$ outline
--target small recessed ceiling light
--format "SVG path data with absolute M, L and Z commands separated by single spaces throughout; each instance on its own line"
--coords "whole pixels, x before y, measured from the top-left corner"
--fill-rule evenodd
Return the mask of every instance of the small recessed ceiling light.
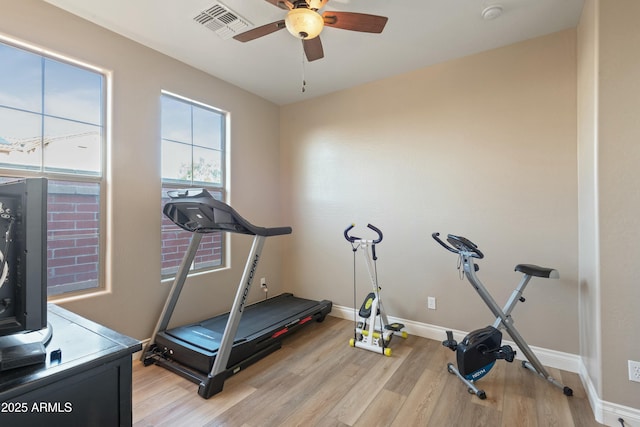
M 482 10 L 481 15 L 485 20 L 492 20 L 497 18 L 501 15 L 503 11 L 503 7 L 500 5 L 489 5 Z

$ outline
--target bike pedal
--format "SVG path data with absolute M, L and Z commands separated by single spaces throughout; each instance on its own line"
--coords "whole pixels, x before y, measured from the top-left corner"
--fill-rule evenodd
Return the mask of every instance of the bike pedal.
M 442 345 L 446 347 L 447 347 L 453 351 L 457 351 L 458 342 L 453 339 L 453 335 L 452 331 L 446 331 L 447 339 L 448 340 L 442 341 Z
M 504 345 L 500 350 L 504 357 L 504 360 L 508 362 L 513 362 L 513 361 L 515 357 L 516 353 L 512 348 L 512 347 L 508 345 Z

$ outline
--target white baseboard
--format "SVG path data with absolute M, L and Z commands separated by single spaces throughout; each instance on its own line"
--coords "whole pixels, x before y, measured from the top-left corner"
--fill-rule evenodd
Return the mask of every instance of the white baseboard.
M 579 356 L 573 354 L 532 346 L 530 347 L 544 366 L 555 368 L 576 373 L 580 373 L 581 360 Z M 446 331 L 450 329 L 439 326 L 417 322 L 410 320 L 388 316 L 389 322 L 398 322 L 405 325 L 405 329 L 409 335 L 414 335 L 439 341 L 446 340 Z M 354 310 L 348 307 L 338 306 L 334 304 L 330 315 L 349 320 L 353 320 L 354 316 Z M 455 340 L 460 341 L 466 336 L 468 332 L 456 330 L 452 330 Z M 516 359 L 522 360 L 521 355 L 522 355 L 515 343 L 505 340 L 505 344 L 511 345 L 516 351 Z
M 598 412 L 602 414 L 601 418 L 596 417 L 596 421 L 597 421 L 608 426 L 620 426 L 619 418 L 624 419 L 624 425 L 628 427 L 636 426 L 640 426 L 640 410 L 609 402 L 603 401 L 598 399 L 599 403 Z
M 600 423 L 609 426 L 620 426 L 619 418 L 623 419 L 626 426 L 630 427 L 635 426 L 640 426 L 640 409 L 633 408 L 601 400 L 595 387 L 586 369 L 585 365 L 581 362 L 581 368 L 579 374 L 588 397 L 591 406 L 594 413 L 595 420 Z
M 548 367 L 564 370 L 570 372 L 577 373 L 580 377 L 588 397 L 596 421 L 609 426 L 620 426 L 619 418 L 623 418 L 627 427 L 640 426 L 640 410 L 601 400 L 593 384 L 579 355 L 552 350 L 539 347 L 530 346 L 542 364 Z M 390 322 L 403 323 L 408 334 L 422 337 L 439 341 L 446 339 L 446 331 L 450 329 L 434 325 L 388 316 Z M 354 320 L 354 309 L 334 304 L 330 315 L 340 318 L 350 320 Z M 452 330 L 455 340 L 460 341 L 466 336 L 467 332 L 456 330 Z M 517 353 L 516 359 L 522 354 L 514 343 L 505 340 L 505 343 L 513 346 Z

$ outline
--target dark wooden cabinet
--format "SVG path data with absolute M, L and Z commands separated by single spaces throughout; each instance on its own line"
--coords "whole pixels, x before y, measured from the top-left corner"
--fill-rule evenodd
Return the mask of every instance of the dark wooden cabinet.
M 132 426 L 132 353 L 141 350 L 142 343 L 79 316 L 53 304 L 49 304 L 48 321 L 52 329 L 52 338 L 46 348 L 47 354 L 46 363 L 0 372 L 0 426 L 22 427 L 33 426 L 95 427 Z

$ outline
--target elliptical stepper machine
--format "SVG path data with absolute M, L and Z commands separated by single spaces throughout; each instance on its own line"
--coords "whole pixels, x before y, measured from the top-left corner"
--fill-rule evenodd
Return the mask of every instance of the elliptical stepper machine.
M 560 278 L 557 270 L 529 264 L 519 264 L 514 268 L 524 276 L 503 308 L 501 309 L 476 275 L 479 268 L 472 258 L 482 259 L 484 255 L 473 242 L 463 237 L 449 234 L 446 238 L 450 245 L 441 240 L 438 233 L 433 233 L 432 237 L 447 250 L 460 255 L 458 269 L 463 268 L 463 273 L 485 303 L 496 317 L 494 324 L 471 332 L 459 344 L 454 340 L 452 331 L 447 331 L 447 340 L 442 344 L 456 352 L 457 368 L 450 362 L 447 366 L 448 371 L 458 377 L 468 388 L 469 393 L 475 394 L 481 399 L 486 399 L 486 391 L 476 388 L 475 383 L 489 372 L 499 358 L 509 362 L 513 362 L 516 352 L 508 345 L 501 346 L 502 336 L 500 329 L 505 329 L 522 352 L 527 360 L 522 361 L 522 366 L 537 374 L 562 390 L 566 396 L 573 396 L 572 389 L 562 384 L 550 375 L 516 329 L 511 314 L 517 302 L 525 302 L 523 291 L 532 277 L 551 278 Z
M 377 233 L 377 239 L 369 240 L 349 235 L 349 231 L 356 225 L 352 224 L 344 230 L 344 238 L 351 243 L 354 259 L 354 278 L 353 282 L 354 298 L 354 311 L 356 296 L 356 252 L 361 248 L 365 259 L 373 290 L 365 298 L 358 312 L 357 319 L 354 319 L 354 337 L 350 341 L 351 346 L 368 350 L 390 356 L 392 352 L 388 346 L 394 334 L 406 339 L 409 335 L 404 330 L 404 325 L 400 323 L 389 323 L 387 316 L 383 307 L 380 293 L 381 289 L 378 283 L 376 262 L 377 258 L 375 247 L 383 240 L 383 234 L 379 229 L 369 223 L 367 227 Z

